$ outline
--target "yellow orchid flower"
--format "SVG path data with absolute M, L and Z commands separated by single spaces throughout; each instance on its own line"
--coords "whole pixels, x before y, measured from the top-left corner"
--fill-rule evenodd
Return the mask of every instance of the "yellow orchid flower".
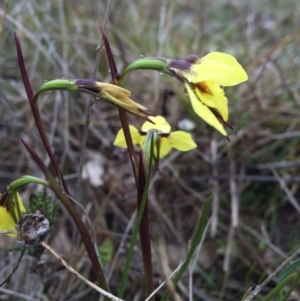
M 148 109 L 136 102 L 129 98 L 131 92 L 121 87 L 111 84 L 99 82 L 91 80 L 77 80 L 75 83 L 78 88 L 83 91 L 85 90 L 91 92 L 94 96 L 96 92 L 100 97 L 101 97 L 109 101 L 117 106 L 122 108 L 131 113 L 135 115 L 147 118 L 148 115 L 150 114 Z
M 200 116 L 203 120 L 215 128 L 224 135 L 227 136 L 227 134 L 222 123 L 228 124 L 228 103 L 223 88 L 225 86 L 233 86 L 246 81 L 248 77 L 245 71 L 233 56 L 225 53 L 217 52 L 213 52 L 199 59 L 200 58 L 193 56 L 188 57 L 185 61 L 171 60 L 169 66 L 170 70 L 184 82 L 193 108 L 196 114 Z
M 154 124 L 148 121 L 144 123 L 140 132 L 134 126 L 130 125 L 129 126 L 130 131 L 134 146 L 135 145 L 139 144 L 143 150 L 144 146 L 144 143 L 146 135 L 148 131 L 153 129 L 157 130 L 160 137 L 160 144 L 159 153 L 161 159 L 170 152 L 172 148 L 174 148 L 180 151 L 188 151 L 193 149 L 197 147 L 190 134 L 182 131 L 177 131 L 171 132 L 171 127 L 164 117 L 160 116 L 152 117 L 152 116 L 148 118 L 156 124 Z M 123 129 L 120 129 L 115 138 L 114 145 L 124 148 L 128 148 L 127 147 L 124 134 Z M 154 150 L 156 156 L 156 150 L 156 146 Z
M 148 115 L 152 115 L 147 108 L 143 106 L 129 98 L 131 94 L 131 92 L 121 87 L 111 84 L 100 82 L 90 79 L 78 79 L 74 80 L 62 79 L 58 79 L 54 80 L 48 81 L 41 86 L 37 92 L 34 97 L 36 104 L 41 93 L 51 90 L 67 90 L 73 92 L 78 92 L 87 93 L 92 95 L 97 98 L 102 98 L 107 100 L 117 106 L 125 110 L 130 113 L 147 119 Z
M 19 215 L 19 209 L 21 213 L 26 211 L 24 207 L 23 202 L 18 192 L 17 192 L 11 197 L 10 201 L 12 202 L 11 206 L 8 205 L 8 199 L 5 199 L 1 205 L 0 203 L 0 230 L 15 230 L 15 228 L 16 222 L 22 217 L 20 216 Z M 16 237 L 16 234 L 8 234 L 9 236 Z M 13 208 L 14 212 L 14 213 L 10 212 L 9 208 Z M 14 215 L 17 219 L 17 221 L 14 220 Z

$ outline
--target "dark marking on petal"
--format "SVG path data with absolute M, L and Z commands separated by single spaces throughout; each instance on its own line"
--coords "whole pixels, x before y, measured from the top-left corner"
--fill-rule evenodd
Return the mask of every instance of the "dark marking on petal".
M 222 124 L 227 126 L 228 127 L 232 130 L 233 130 L 233 128 L 230 122 L 229 121 L 225 121 L 222 116 L 217 109 L 214 108 L 208 107 L 216 117 Z
M 168 138 L 169 137 L 171 133 L 159 133 L 159 136 L 162 137 Z
M 6 200 L 8 195 L 8 191 L 6 188 L 2 195 L 0 193 L 0 206 L 6 207 L 7 205 Z
M 175 70 L 170 70 L 170 71 L 173 75 L 175 77 L 181 82 L 184 84 L 185 82 L 186 84 L 186 81 L 184 77 L 176 72 Z
M 147 109 L 143 109 L 137 108 L 138 111 L 146 115 L 147 116 L 156 116 L 154 114 L 150 112 L 151 111 Z M 150 121 L 153 123 L 155 122 Z
M 190 55 L 186 57 L 185 60 L 186 61 L 190 63 L 190 64 L 194 64 L 200 59 L 195 55 Z
M 224 121 L 227 126 L 232 130 L 233 130 L 233 126 L 232 125 L 229 121 L 226 122 Z
M 75 85 L 80 89 L 85 89 L 95 93 L 100 93 L 101 91 L 100 87 L 98 87 L 95 80 L 91 79 L 78 79 L 75 81 Z
M 169 65 L 169 69 L 176 69 L 184 71 L 189 71 L 191 66 L 191 63 L 187 62 L 189 61 L 183 60 L 176 60 L 174 59 L 170 61 Z
M 208 85 L 204 82 L 198 82 L 200 83 L 196 83 L 194 84 L 197 89 L 202 93 L 205 93 L 213 96 L 213 94 L 211 90 Z
M 140 130 L 138 131 L 141 136 L 146 136 L 147 134 L 147 132 Z

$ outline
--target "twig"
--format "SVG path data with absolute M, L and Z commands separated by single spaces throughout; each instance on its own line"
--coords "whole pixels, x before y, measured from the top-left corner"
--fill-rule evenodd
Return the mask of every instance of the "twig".
M 231 201 L 231 218 L 232 226 L 235 228 L 237 228 L 239 224 L 239 204 L 238 189 L 237 184 L 234 178 L 232 177 L 230 177 L 229 183 L 230 187 Z M 233 158 L 232 151 L 232 149 L 229 149 L 230 167 L 230 175 L 234 175 L 235 173 L 235 162 Z
M 166 281 L 163 281 L 151 294 L 143 301 L 148 301 L 163 287 L 166 283 Z M 179 271 L 184 262 L 183 262 L 170 274 L 169 279 L 170 279 Z
M 218 221 L 218 211 L 220 198 L 219 189 L 219 183 L 217 179 L 213 179 L 212 182 L 213 186 L 213 190 L 212 192 L 213 196 L 212 207 L 212 215 L 211 236 L 215 237 L 217 233 Z M 213 139 L 210 146 L 211 148 L 211 160 L 213 164 L 212 171 L 214 177 L 218 177 L 217 161 L 218 145 L 217 141 Z
M 15 265 L 14 266 L 14 267 L 6 279 L 0 283 L 0 287 L 7 282 L 14 273 L 18 267 L 22 258 L 23 258 L 26 248 L 24 245 L 21 251 L 20 255 Z
M 170 293 L 172 300 L 177 301 L 182 301 L 180 297 L 176 292 L 176 289 L 173 282 L 172 281 L 169 277 L 169 274 L 168 276 L 170 270 L 168 265 L 168 261 L 166 249 L 165 242 L 162 236 L 161 236 L 157 238 L 156 246 L 157 256 L 158 256 L 161 269 L 162 275 L 165 280 L 167 289 L 171 292 Z
M 300 248 L 299 248 L 289 257 L 273 272 L 265 279 L 261 285 L 256 286 L 255 290 L 250 294 L 249 295 L 244 301 L 249 301 L 253 299 L 261 290 L 264 286 L 265 286 L 277 275 L 292 261 L 298 256 L 300 255 Z
M 0 230 L 0 234 L 17 234 L 16 230 Z
M 204 230 L 203 235 L 200 242 L 194 255 L 194 258 L 190 265 L 189 272 L 189 301 L 193 301 L 193 286 L 194 288 L 193 281 L 193 273 L 195 269 L 197 261 L 199 257 L 200 252 L 207 234 L 209 226 L 211 225 L 212 218 L 210 218 L 207 223 Z
M 270 239 L 267 239 L 256 231 L 244 223 L 242 222 L 240 222 L 240 227 L 252 235 L 266 244 L 269 248 L 280 256 L 284 258 L 287 258 L 287 255 L 279 248 L 274 244 L 272 242 Z
M 274 162 L 259 164 L 256 167 L 260 169 L 278 168 L 294 167 L 298 165 L 300 165 L 300 160 L 293 160 L 291 161 L 286 161 Z
M 117 264 L 119 257 L 123 251 L 122 249 L 123 249 L 126 242 L 127 237 L 128 239 L 128 234 L 129 232 L 133 227 L 137 214 L 137 208 L 132 215 L 128 223 L 123 235 L 117 251 L 114 256 L 113 262 L 110 265 L 110 269 L 107 276 L 107 281 L 109 281 L 111 279 L 114 269 Z
M 73 274 L 88 285 L 89 286 L 94 289 L 101 294 L 109 298 L 114 301 L 122 301 L 124 300 L 120 299 L 106 291 L 97 286 L 93 283 L 88 280 L 80 274 L 64 261 L 49 245 L 44 242 L 41 242 L 41 245 L 46 249 L 57 259 Z
M 232 250 L 232 246 L 234 235 L 235 229 L 232 223 L 231 223 L 228 234 L 226 248 L 224 261 L 223 266 L 223 270 L 226 274 L 229 272 L 230 268 L 230 261 Z
M 275 176 L 261 175 L 240 174 L 232 174 L 234 175 L 226 174 L 220 174 L 216 176 L 212 174 L 205 174 L 205 175 L 189 177 L 185 177 L 184 179 L 188 181 L 191 180 L 196 183 L 205 182 L 208 180 L 226 180 L 231 179 L 243 181 L 264 182 L 278 182 L 278 181 Z M 285 182 L 300 182 L 300 177 L 293 176 L 291 177 L 281 177 L 281 179 Z M 297 165 L 295 162 L 294 166 Z
M 65 15 L 64 8 L 64 4 L 63 0 L 59 0 L 58 3 L 59 18 L 60 22 L 61 30 L 62 52 L 63 52 L 62 56 L 63 58 L 64 64 L 62 64 L 62 71 L 64 78 L 68 78 L 69 77 L 68 66 L 68 43 L 63 42 L 66 40 L 67 34 Z M 69 128 L 69 95 L 66 91 L 62 91 L 63 97 L 67 100 L 63 102 L 64 124 L 63 132 L 64 146 L 64 153 L 62 157 L 64 159 L 65 159 L 70 150 L 69 143 L 69 135 L 70 137 Z M 61 159 L 61 165 L 59 166 L 63 166 L 63 162 Z
M 290 190 L 287 186 L 285 182 L 280 176 L 276 170 L 275 168 L 271 168 L 271 170 L 278 181 L 281 187 L 284 191 L 286 194 L 290 202 L 298 212 L 299 214 L 300 212 L 300 207 L 297 201 L 294 196 Z
M 4 294 L 13 296 L 19 299 L 19 300 L 23 299 L 21 300 L 32 301 L 40 301 L 40 299 L 34 298 L 30 296 L 20 293 L 18 293 L 14 291 L 4 288 L 0 288 L 0 293 L 3 293 Z M 5 297 L 2 294 L 0 295 L 3 297 Z
M 220 299 L 223 299 L 226 291 L 227 283 L 230 270 L 230 266 L 232 251 L 233 240 L 235 232 L 235 230 L 236 230 L 231 222 L 228 235 L 226 244 L 225 255 L 223 265 L 223 271 L 225 272 L 225 276 L 223 280 L 222 288 L 220 293 L 219 296 Z
M 209 225 L 211 224 L 211 219 L 209 219 L 204 229 L 203 234 L 201 238 L 200 242 L 197 248 L 196 254 L 199 254 L 201 250 L 204 240 L 205 240 Z M 148 301 L 163 287 L 166 283 L 166 281 L 163 281 L 144 301 Z M 180 263 L 178 267 L 170 274 L 168 278 L 171 279 L 173 278 L 180 269 L 184 263 L 184 261 L 181 263 Z M 194 268 L 195 261 L 191 262 L 191 264 Z
M 87 221 L 92 232 L 92 234 L 94 238 L 94 245 L 95 249 L 98 259 L 99 262 L 101 262 L 100 256 L 99 253 L 97 246 L 96 239 L 96 232 L 90 219 L 88 213 L 82 204 L 68 195 L 68 198 L 74 202 L 83 212 L 85 217 L 86 217 Z M 77 236 L 78 238 L 78 233 Z
M 76 198 L 79 202 L 81 199 L 81 187 L 82 177 L 81 177 L 85 152 L 87 139 L 88 132 L 88 128 L 90 123 L 90 117 L 91 109 L 94 103 L 94 99 L 95 98 L 91 97 L 87 108 L 85 123 L 84 127 L 82 140 L 81 147 L 80 160 L 78 172 L 77 190 L 76 197 Z M 103 41 L 102 34 L 97 48 L 97 52 L 92 76 L 93 79 L 96 79 L 96 76 L 100 61 L 100 58 Z M 107 23 L 111 8 L 112 4 L 112 0 L 110 0 L 108 3 L 104 19 L 103 28 L 105 29 Z

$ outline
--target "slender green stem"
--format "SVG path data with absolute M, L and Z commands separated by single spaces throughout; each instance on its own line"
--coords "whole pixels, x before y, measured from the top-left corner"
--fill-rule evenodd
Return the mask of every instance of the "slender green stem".
M 146 190 L 147 194 L 140 226 L 139 232 L 141 247 L 145 275 L 146 293 L 148 297 L 154 289 L 153 278 L 152 259 L 151 248 L 151 244 L 149 228 L 148 207 L 148 190 Z M 143 196 L 145 191 L 146 177 L 144 165 L 143 160 L 142 153 L 140 153 L 139 162 L 138 188 L 138 194 L 137 198 L 139 211 L 143 200 Z
M 120 85 L 123 86 L 123 82 L 126 75 L 130 72 L 134 70 L 144 69 L 158 71 L 167 74 L 172 75 L 172 74 L 168 68 L 168 63 L 170 62 L 166 59 L 161 57 L 151 57 L 147 58 L 139 59 L 127 66 L 125 70 L 123 71 L 119 80 Z
M 33 176 L 25 175 L 27 176 L 22 176 L 22 177 L 10 183 L 8 187 L 8 190 L 15 191 L 17 191 L 22 187 L 26 185 L 31 183 L 40 184 L 46 187 L 50 188 L 50 183 L 44 180 Z
M 137 236 L 140 226 L 143 215 L 144 209 L 146 205 L 151 177 L 152 170 L 153 154 L 152 152 L 151 152 L 149 164 L 149 167 L 147 171 L 146 181 L 142 199 L 138 213 L 137 219 L 133 232 L 132 237 L 129 248 L 123 273 L 120 285 L 118 295 L 119 298 L 122 298 L 124 292 L 126 280 L 128 275 L 130 264 L 133 254 L 133 252 Z

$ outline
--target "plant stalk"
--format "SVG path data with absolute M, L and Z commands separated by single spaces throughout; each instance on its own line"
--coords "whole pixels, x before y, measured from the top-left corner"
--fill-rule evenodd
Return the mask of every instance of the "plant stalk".
M 61 188 L 47 167 L 40 158 L 26 142 L 22 140 L 22 142 L 30 154 L 33 159 L 37 164 L 47 179 L 49 183 L 51 188 L 69 212 L 77 227 L 87 252 L 90 259 L 98 281 L 101 288 L 108 292 L 109 290 L 102 268 L 98 259 L 98 256 L 95 250 L 93 242 L 89 233 L 86 227 L 77 211 L 75 207 L 66 194 Z

